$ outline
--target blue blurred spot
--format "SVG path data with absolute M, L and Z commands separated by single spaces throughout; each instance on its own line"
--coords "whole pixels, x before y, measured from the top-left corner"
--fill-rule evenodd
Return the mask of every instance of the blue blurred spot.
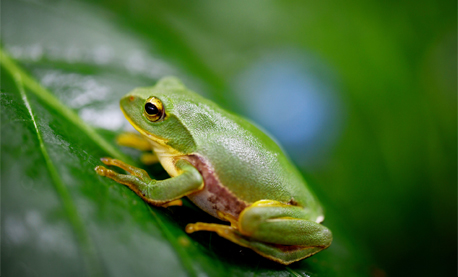
M 235 92 L 242 106 L 240 112 L 263 127 L 275 137 L 285 149 L 294 161 L 302 165 L 317 166 L 323 162 L 328 154 L 338 135 L 342 121 L 341 103 L 335 92 L 334 77 L 322 62 L 300 54 L 288 54 L 279 53 L 265 57 L 252 65 L 237 78 Z

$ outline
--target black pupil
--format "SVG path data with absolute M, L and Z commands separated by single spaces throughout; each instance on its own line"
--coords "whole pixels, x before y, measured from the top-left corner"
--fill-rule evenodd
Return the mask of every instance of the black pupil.
M 146 113 L 148 113 L 150 115 L 155 115 L 159 113 L 159 110 L 158 109 L 154 104 L 150 103 L 146 103 L 145 105 L 145 109 Z

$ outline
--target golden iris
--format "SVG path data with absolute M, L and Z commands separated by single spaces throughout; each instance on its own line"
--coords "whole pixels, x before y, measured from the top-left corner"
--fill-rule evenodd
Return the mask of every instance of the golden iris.
M 161 101 L 158 98 L 154 97 L 150 97 L 146 102 L 144 108 L 144 114 L 146 118 L 150 121 L 154 122 L 158 121 L 163 118 L 164 112 L 163 106 Z

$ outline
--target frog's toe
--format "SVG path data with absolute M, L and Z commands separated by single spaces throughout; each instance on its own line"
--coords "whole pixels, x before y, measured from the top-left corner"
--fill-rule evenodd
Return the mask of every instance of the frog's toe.
M 144 170 L 131 165 L 127 164 L 120 160 L 114 159 L 108 157 L 104 157 L 100 159 L 105 165 L 114 166 L 118 167 L 124 170 L 137 177 L 146 182 L 150 180 L 152 180 L 151 179 L 146 171 Z M 101 175 L 104 176 L 108 176 L 106 175 Z
M 96 166 L 95 169 L 96 173 L 101 176 L 107 176 L 107 173 L 108 169 L 104 168 L 106 167 L 100 166 Z
M 113 165 L 113 163 L 114 159 L 107 157 L 103 157 L 99 159 L 106 165 Z
M 103 166 L 96 166 L 95 169 L 96 173 L 101 176 L 106 177 L 113 179 L 118 176 L 122 175 L 112 170 L 108 169 Z

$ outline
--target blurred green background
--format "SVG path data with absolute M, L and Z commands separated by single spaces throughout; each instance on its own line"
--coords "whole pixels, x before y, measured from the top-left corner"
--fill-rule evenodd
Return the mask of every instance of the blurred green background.
M 333 259 L 321 254 L 293 269 L 305 276 L 351 275 L 396 276 L 444 276 L 456 273 L 457 219 L 457 3 L 452 1 L 256 1 L 56 1 L 8 1 L 1 2 L 2 48 L 38 82 L 111 142 L 114 135 L 128 127 L 116 103 L 121 96 L 135 87 L 153 85 L 161 76 L 176 75 L 190 88 L 229 109 L 252 119 L 275 136 L 303 172 L 326 209 L 326 225 L 336 232 L 337 238 L 329 251 Z M 151 219 L 137 211 L 139 202 L 124 207 L 123 199 L 136 200 L 129 192 L 93 175 L 92 167 L 105 152 L 78 138 L 56 108 L 51 107 L 28 86 L 30 102 L 39 121 L 38 125 L 51 161 L 55 163 L 59 182 L 45 163 L 25 104 L 21 102 L 20 85 L 9 67 L 2 62 L 2 272 L 5 276 L 67 273 L 80 274 L 69 265 L 89 258 L 89 269 L 97 258 L 122 249 L 102 249 L 110 242 L 112 229 L 128 223 L 153 233 L 159 228 L 141 222 Z M 248 273 L 285 276 L 292 272 L 281 268 L 268 268 L 262 261 L 253 269 L 237 260 L 223 263 L 216 269 L 205 265 L 221 258 L 218 254 L 201 263 L 198 269 L 181 254 L 169 266 L 184 267 L 183 274 Z M 29 259 L 41 256 L 50 263 L 58 254 L 51 255 L 33 243 L 43 243 L 52 248 L 53 236 L 48 229 L 70 214 L 71 220 L 65 220 L 54 239 L 64 242 L 76 233 L 76 241 L 67 245 L 84 246 L 66 261 L 70 264 L 57 271 L 42 268 L 44 263 L 33 264 Z M 149 269 L 123 267 L 122 261 L 103 262 L 101 268 L 89 272 L 116 275 L 135 272 L 145 274 Z M 146 214 L 152 214 L 167 226 L 174 226 L 177 210 L 163 211 L 142 207 Z M 166 249 L 159 253 L 179 251 L 173 235 L 164 231 L 157 236 Z M 48 201 L 42 190 L 53 191 L 51 198 L 63 204 L 66 216 L 43 204 Z M 127 240 L 130 246 L 122 251 L 149 256 L 144 244 Z M 63 166 L 72 159 L 60 155 L 63 145 L 82 168 Z M 202 246 L 204 238 L 196 237 L 196 250 L 211 254 L 216 251 Z M 120 216 L 110 228 L 100 231 L 111 214 Z M 58 198 L 52 186 L 41 188 L 37 183 L 57 182 Z M 79 175 L 91 175 L 90 179 L 78 184 Z M 92 191 L 99 181 L 103 189 Z M 238 267 L 240 271 L 227 271 L 227 267 Z M 118 211 L 120 205 L 127 211 L 123 215 Z M 65 201 L 73 198 L 74 208 Z M 77 231 L 87 225 L 86 233 Z M 133 157 L 139 153 L 123 152 Z M 61 187 L 67 187 L 68 194 L 62 192 Z M 142 242 L 151 238 L 143 234 Z M 173 273 L 162 268 L 164 275 Z M 82 221 L 73 218 L 78 213 Z M 170 251 L 167 240 L 174 246 Z

